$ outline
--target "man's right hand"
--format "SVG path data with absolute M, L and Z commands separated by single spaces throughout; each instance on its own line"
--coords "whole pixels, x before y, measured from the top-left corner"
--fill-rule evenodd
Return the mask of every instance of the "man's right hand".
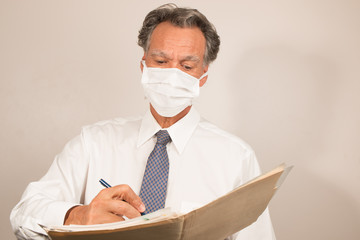
M 126 216 L 128 218 L 132 218 L 137 217 L 141 215 L 140 213 L 145 211 L 145 207 L 141 200 L 128 185 L 118 185 L 113 187 L 104 189 L 98 193 L 98 195 L 93 199 L 89 205 L 76 206 L 68 210 L 64 220 L 64 225 L 74 224 L 83 225 L 106 223 L 120 221 L 124 220 L 123 216 Z

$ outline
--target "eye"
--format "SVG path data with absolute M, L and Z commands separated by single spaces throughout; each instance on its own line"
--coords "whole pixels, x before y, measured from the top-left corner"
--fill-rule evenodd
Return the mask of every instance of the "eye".
M 184 69 L 187 70 L 191 70 L 193 68 L 191 66 L 187 65 L 183 65 Z
M 156 60 L 156 63 L 160 65 L 165 64 L 167 62 L 163 60 Z

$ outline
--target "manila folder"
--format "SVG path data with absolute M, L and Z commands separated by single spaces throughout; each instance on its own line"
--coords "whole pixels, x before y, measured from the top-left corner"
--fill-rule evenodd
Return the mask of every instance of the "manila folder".
M 215 200 L 200 208 L 194 210 L 186 214 L 174 217 L 157 222 L 109 230 L 67 231 L 61 231 L 49 230 L 48 233 L 52 240 L 146 240 L 150 239 L 163 240 L 222 240 L 231 235 L 254 223 L 266 208 L 269 202 L 279 186 L 284 180 L 291 167 L 286 168 L 284 164 L 240 186 L 229 193 Z

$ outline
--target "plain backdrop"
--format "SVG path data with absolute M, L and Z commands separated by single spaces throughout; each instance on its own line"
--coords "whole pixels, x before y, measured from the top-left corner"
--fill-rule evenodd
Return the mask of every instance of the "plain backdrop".
M 360 240 L 360 38 L 360 1 L 356 0 L 224 0 L 220 1 L 196 0 L 174 1 L 180 6 L 188 6 L 196 8 L 203 12 L 216 27 L 222 42 L 218 59 L 211 65 L 207 84 L 201 90 L 201 95 L 194 105 L 206 119 L 244 139 L 254 148 L 262 169 L 266 171 L 283 162 L 296 165 L 287 180 L 271 202 L 270 209 L 277 240 L 337 240 Z M 120 116 L 142 115 L 147 106 L 140 83 L 140 62 L 143 52 L 137 45 L 137 35 L 146 13 L 166 2 L 162 1 L 78 0 L 36 0 L 28 1 L 0 0 L 0 116 L 1 239 L 14 239 L 9 221 L 9 214 L 29 182 L 37 180 L 44 175 L 54 158 L 62 149 L 66 142 L 80 133 L 81 126 Z

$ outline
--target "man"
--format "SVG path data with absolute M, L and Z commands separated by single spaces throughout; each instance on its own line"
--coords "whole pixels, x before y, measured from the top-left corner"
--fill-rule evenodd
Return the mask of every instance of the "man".
M 146 96 L 150 103 L 150 108 L 143 118 L 122 118 L 102 122 L 83 128 L 82 133 L 66 145 L 62 153 L 58 155 L 48 172 L 40 181 L 32 183 L 28 186 L 21 200 L 11 213 L 11 220 L 16 236 L 20 239 L 44 239 L 45 233 L 37 224 L 50 225 L 73 224 L 94 224 L 118 221 L 139 216 L 143 212 L 148 213 L 164 207 L 171 207 L 174 211 L 185 212 L 201 206 L 223 195 L 256 176 L 260 173 L 257 161 L 251 148 L 240 139 L 225 132 L 203 120 L 192 106 L 192 100 L 199 95 L 199 88 L 205 84 L 209 64 L 217 57 L 220 41 L 214 27 L 201 13 L 194 9 L 177 8 L 174 4 L 167 4 L 149 13 L 146 17 L 139 35 L 139 45 L 145 50 L 140 66 L 143 74 L 141 79 Z M 228 239 L 264 240 L 275 239 L 267 209 L 255 223 L 238 233 Z M 97 181 L 103 178 L 115 187 L 103 188 Z

